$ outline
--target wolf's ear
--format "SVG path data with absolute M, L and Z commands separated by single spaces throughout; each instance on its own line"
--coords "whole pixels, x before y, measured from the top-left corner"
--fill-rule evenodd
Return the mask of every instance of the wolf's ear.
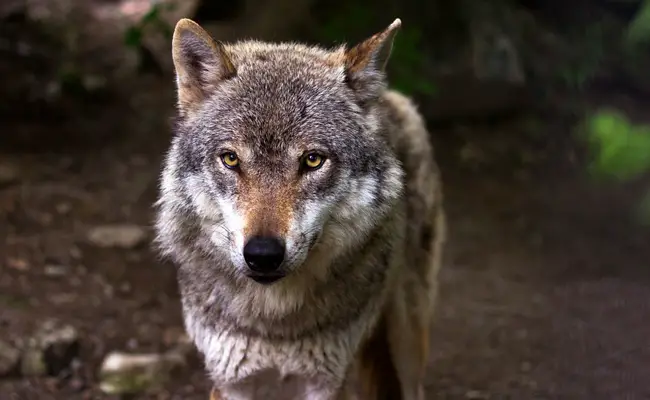
M 384 30 L 374 35 L 346 51 L 344 56 L 346 72 L 348 80 L 353 88 L 366 91 L 371 90 L 377 85 L 381 85 L 386 65 L 391 53 L 394 38 L 401 26 L 401 21 L 398 17 Z
M 176 24 L 172 41 L 172 54 L 176 77 L 179 110 L 182 114 L 186 114 L 196 108 L 219 83 L 236 75 L 237 72 L 223 44 L 214 40 L 209 34 L 196 23 L 189 19 L 182 19 Z

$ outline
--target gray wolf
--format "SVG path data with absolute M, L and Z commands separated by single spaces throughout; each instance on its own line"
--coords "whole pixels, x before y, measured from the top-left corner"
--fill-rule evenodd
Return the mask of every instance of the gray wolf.
M 176 264 L 186 330 L 202 356 L 214 387 L 213 399 L 295 399 L 326 400 L 353 398 L 356 391 L 365 399 L 423 400 L 423 382 L 429 351 L 429 337 L 437 291 L 437 278 L 446 233 L 440 176 L 424 121 L 410 99 L 387 88 L 386 67 L 400 20 L 353 47 L 323 48 L 294 43 L 270 43 L 248 40 L 227 44 L 215 40 L 192 20 L 181 19 L 176 26 L 172 46 L 178 98 L 176 130 L 163 167 L 155 230 L 160 253 Z

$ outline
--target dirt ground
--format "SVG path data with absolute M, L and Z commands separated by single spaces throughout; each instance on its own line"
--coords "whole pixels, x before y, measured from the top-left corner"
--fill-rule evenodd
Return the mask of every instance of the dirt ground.
M 598 185 L 587 177 L 579 145 L 570 136 L 571 124 L 562 103 L 539 113 L 497 123 L 430 127 L 443 174 L 451 234 L 445 256 L 436 330 L 432 334 L 432 361 L 427 391 L 430 399 L 650 399 L 650 304 L 649 231 L 636 225 L 630 213 L 644 188 L 640 185 Z M 109 350 L 158 351 L 168 349 L 172 335 L 182 328 L 173 266 L 159 262 L 148 244 L 131 249 L 98 249 L 87 242 L 88 229 L 107 223 L 131 223 L 150 227 L 160 162 L 169 140 L 170 111 L 174 100 L 171 78 L 148 77 L 129 84 L 130 91 L 105 100 L 94 108 L 75 108 L 64 117 L 18 116 L 3 124 L 0 161 L 17 169 L 17 176 L 0 188 L 0 339 L 23 337 L 46 318 L 55 317 L 81 330 L 81 352 L 70 376 L 32 379 L 12 377 L 0 380 L 0 399 L 118 399 L 99 392 L 97 370 Z M 199 358 L 193 355 L 186 369 L 171 379 L 163 391 L 133 399 L 207 399 L 208 385 Z M 585 93 L 586 102 L 620 101 L 633 113 L 643 113 L 650 105 L 647 99 L 632 99 L 624 93 Z M 42 146 L 18 149 L 9 135 L 38 137 Z M 545 139 L 531 142 L 523 137 L 532 119 L 545 122 L 536 126 Z M 469 147 L 480 149 L 469 162 L 467 156 Z M 76 146 L 65 141 L 71 136 L 84 143 Z M 531 153 L 526 162 L 514 155 Z

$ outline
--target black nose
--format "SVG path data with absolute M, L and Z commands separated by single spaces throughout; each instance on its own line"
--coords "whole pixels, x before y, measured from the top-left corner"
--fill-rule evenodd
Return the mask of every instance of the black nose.
M 253 237 L 245 244 L 243 251 L 243 255 L 246 262 L 251 270 L 258 273 L 270 273 L 276 271 L 279 267 L 284 259 L 285 248 L 281 241 L 272 237 Z

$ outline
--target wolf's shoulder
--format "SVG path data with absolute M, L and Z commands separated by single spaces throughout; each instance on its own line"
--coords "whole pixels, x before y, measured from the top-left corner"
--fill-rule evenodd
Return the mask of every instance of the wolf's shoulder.
M 401 162 L 408 168 L 408 164 L 416 163 L 435 164 L 432 144 L 426 123 L 415 102 L 409 97 L 395 90 L 386 90 L 383 94 L 380 104 L 382 110 L 384 130 L 386 136 Z

